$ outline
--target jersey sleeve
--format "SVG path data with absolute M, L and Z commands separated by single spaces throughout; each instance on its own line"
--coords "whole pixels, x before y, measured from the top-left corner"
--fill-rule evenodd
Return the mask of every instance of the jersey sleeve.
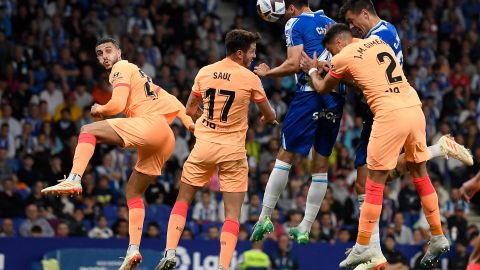
M 193 95 L 201 97 L 202 96 L 200 80 L 201 77 L 203 72 L 203 69 L 200 69 L 196 77 L 195 78 L 194 83 L 192 87 L 192 92 L 191 92 Z
M 299 18 L 292 18 L 286 23 L 285 28 L 285 33 L 286 43 L 287 47 L 292 47 L 303 44 L 303 39 L 301 31 L 300 32 Z
M 255 103 L 259 103 L 263 102 L 267 100 L 266 94 L 263 88 L 260 78 L 254 75 L 252 75 L 252 96 L 253 100 Z
M 109 81 L 114 89 L 115 87 L 120 86 L 125 86 L 130 87 L 131 81 L 131 75 L 133 70 L 131 66 L 127 64 L 120 62 L 113 66 L 109 77 Z
M 344 53 L 346 52 L 341 52 L 333 57 L 331 63 L 332 66 L 329 72 L 330 75 L 335 78 L 340 79 L 344 78 L 346 74 L 346 72 L 348 72 L 349 59 L 348 54 Z

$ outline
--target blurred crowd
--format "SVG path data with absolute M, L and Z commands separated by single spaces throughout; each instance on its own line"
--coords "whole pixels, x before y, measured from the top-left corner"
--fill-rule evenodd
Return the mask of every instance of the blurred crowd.
M 106 72 L 96 62 L 94 46 L 98 38 L 108 36 L 120 40 L 123 58 L 135 63 L 159 85 L 174 95 L 185 104 L 196 74 L 201 67 L 224 57 L 223 38 L 227 29 L 240 28 L 263 32 L 265 39 L 258 46 L 256 63 L 265 62 L 271 66 L 279 65 L 285 57 L 282 25 L 262 22 L 256 14 L 254 1 L 226 1 L 236 7 L 232 25 L 224 25 L 217 0 L 55 1 L 0 0 L 0 219 L 2 236 L 34 236 L 51 237 L 86 236 L 94 238 L 128 237 L 128 215 L 123 189 L 137 157 L 135 152 L 99 144 L 90 165 L 83 177 L 83 195 L 76 198 L 44 198 L 39 191 L 46 186 L 54 184 L 69 172 L 80 126 L 96 121 L 89 114 L 92 103 L 105 104 L 112 95 Z M 428 143 L 435 143 L 441 136 L 449 133 L 460 143 L 471 149 L 475 162 L 474 166 L 466 168 L 458 160 L 438 158 L 429 162 L 429 169 L 440 200 L 444 227 L 450 240 L 466 247 L 478 234 L 478 227 L 467 222 L 467 216 L 476 214 L 477 209 L 461 200 L 458 187 L 480 169 L 480 38 L 480 2 L 473 0 L 390 1 L 375 1 L 380 17 L 395 24 L 402 40 L 405 73 L 421 98 L 427 121 Z M 355 148 L 361 133 L 363 104 L 358 94 L 350 90 L 337 145 L 330 159 L 329 189 L 311 232 L 311 242 L 347 242 L 355 239 L 358 215 L 357 202 L 353 189 L 356 173 L 353 163 Z M 386 187 L 381 225 L 386 247 L 393 241 L 391 258 L 402 264 L 402 255 L 393 252 L 395 244 L 424 244 L 427 238 L 427 224 L 421 212 L 420 200 L 409 178 L 405 175 Z M 249 190 L 242 212 L 240 239 L 248 239 L 251 228 L 260 213 L 262 196 L 279 148 L 280 127 L 265 126 L 252 106 L 246 145 L 250 165 Z M 175 199 L 182 165 L 194 143 L 194 138 L 178 121 L 171 126 L 176 136 L 175 151 L 157 182 L 148 189 L 145 199 L 148 205 L 145 237 L 158 237 L 165 234 L 169 211 Z M 269 238 L 281 239 L 290 226 L 296 225 L 302 218 L 309 184 L 311 160 L 306 157 L 297 159 L 291 171 L 289 183 L 272 217 L 276 230 Z M 190 211 L 188 227 L 183 234 L 183 239 L 218 239 L 223 213 L 223 202 L 219 191 L 218 178 L 213 177 L 209 185 L 198 196 Z M 268 96 L 281 121 L 295 92 L 294 76 L 262 81 Z M 337 20 L 340 1 L 311 0 L 312 10 L 322 8 L 331 17 Z

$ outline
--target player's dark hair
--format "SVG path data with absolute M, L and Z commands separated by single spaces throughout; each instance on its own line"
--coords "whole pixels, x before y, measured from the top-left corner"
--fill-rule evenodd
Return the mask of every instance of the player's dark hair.
M 256 43 L 262 38 L 258 32 L 250 32 L 245 30 L 239 29 L 234 29 L 227 33 L 225 40 L 225 44 L 227 53 L 227 55 L 231 55 L 235 53 L 239 50 L 241 50 L 244 52 L 248 51 L 252 43 Z
M 290 5 L 294 5 L 297 9 L 301 8 L 305 6 L 309 6 L 309 0 L 285 0 L 285 6 L 287 9 Z
M 98 40 L 95 46 L 95 48 L 100 45 L 106 43 L 112 43 L 117 49 L 121 49 L 120 48 L 119 42 L 115 39 L 107 37 L 106 38 L 102 38 Z
M 351 35 L 352 35 L 352 33 L 348 25 L 341 23 L 336 23 L 338 24 L 334 24 L 326 33 L 323 39 L 322 43 L 324 47 L 336 38 L 339 34 L 343 33 L 347 33 Z
M 371 0 L 347 0 L 344 4 L 340 9 L 339 13 L 341 18 L 345 18 L 347 11 L 350 11 L 355 14 L 359 14 L 363 9 L 365 9 L 370 13 L 374 15 L 377 15 L 374 5 Z

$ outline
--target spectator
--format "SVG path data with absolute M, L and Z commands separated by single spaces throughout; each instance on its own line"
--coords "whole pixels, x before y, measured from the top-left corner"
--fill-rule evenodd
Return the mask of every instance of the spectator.
M 272 264 L 272 269 L 285 270 L 295 270 L 300 269 L 300 265 L 297 257 L 292 254 L 291 249 L 291 244 L 289 238 L 285 235 L 283 235 L 278 238 L 277 250 L 274 251 L 270 257 Z
M 252 248 L 246 251 L 241 254 L 238 260 L 236 269 L 241 270 L 255 269 L 262 270 L 266 270 L 270 269 L 271 265 L 270 259 L 268 255 L 262 251 L 263 247 L 263 241 L 258 241 L 253 243 L 252 244 Z
M 7 150 L 7 158 L 11 159 L 15 158 L 16 152 L 16 146 L 14 137 L 10 132 L 9 124 L 5 123 L 1 125 L 0 136 L 0 148 Z
M 74 97 L 75 95 L 75 100 L 76 106 L 77 104 L 79 108 L 84 108 L 91 105 L 93 101 L 91 94 L 87 92 L 87 87 L 85 83 L 83 82 L 77 82 L 76 85 L 75 90 L 73 93 Z M 71 119 L 74 121 L 76 120 Z
M 207 239 L 209 240 L 213 240 L 218 241 L 220 238 L 220 232 L 218 227 L 216 226 L 212 226 L 208 228 Z
M 207 190 L 203 190 L 201 194 L 201 201 L 197 202 L 193 208 L 192 219 L 198 223 L 198 224 L 202 224 L 211 222 L 215 222 L 218 220 L 216 207 L 215 202 L 212 201 L 211 195 L 209 191 Z
M 42 92 L 40 95 L 40 100 L 45 101 L 48 107 L 48 112 L 49 116 L 53 117 L 55 115 L 55 111 L 58 106 L 64 102 L 62 91 L 57 88 L 54 81 L 51 79 L 47 79 L 46 84 L 46 88 Z
M 8 124 L 9 130 L 9 134 L 15 138 L 21 134 L 21 129 L 20 122 L 12 116 L 13 111 L 11 106 L 8 104 L 3 104 L 2 107 L 0 122 L 2 124 L 2 128 L 3 128 L 3 124 Z
M 158 223 L 154 221 L 152 221 L 148 223 L 147 227 L 147 231 L 144 235 L 145 238 L 157 239 L 160 238 L 160 227 Z
M 413 235 L 411 229 L 405 225 L 404 221 L 404 217 L 402 213 L 400 212 L 399 212 L 395 214 L 394 221 L 393 229 L 394 233 L 395 241 L 400 244 L 413 244 Z
M 252 194 L 250 197 L 250 203 L 248 207 L 248 222 L 252 224 L 255 224 L 257 221 L 261 212 L 262 207 L 260 198 L 259 197 L 257 194 Z
M 84 215 L 82 210 L 78 208 L 76 208 L 73 213 L 74 214 L 68 217 L 67 223 L 69 227 L 70 235 L 73 236 L 79 236 L 77 237 L 83 236 L 87 236 L 87 230 L 83 222 L 84 220 Z
M 114 223 L 112 227 L 115 229 L 113 229 L 115 236 L 115 238 L 128 238 L 128 222 L 126 219 L 122 218 L 120 218 Z
M 409 270 L 408 265 L 405 258 L 400 252 L 395 249 L 396 241 L 395 243 L 395 238 L 394 236 L 388 235 L 385 239 L 385 248 L 383 251 L 383 253 L 389 264 L 390 269 L 401 270 Z
M 66 94 L 66 98 L 64 102 L 56 107 L 56 108 L 54 116 L 54 121 L 61 121 L 61 120 L 65 121 L 69 120 L 73 122 L 77 122 L 82 116 L 82 107 L 79 106 L 76 102 L 76 96 L 73 92 Z M 67 109 L 68 109 L 69 114 L 69 118 L 66 118 L 64 114 L 66 108 Z
M 114 234 L 112 230 L 108 227 L 107 226 L 107 218 L 104 216 L 100 216 L 97 220 L 97 225 L 88 232 L 88 237 L 91 238 L 98 238 L 103 239 L 112 238 Z
M 181 239 L 184 240 L 192 240 L 193 238 L 193 234 L 191 230 L 187 228 L 185 228 L 182 233 Z
M 70 236 L 69 226 L 64 222 L 62 222 L 57 225 L 56 234 L 55 236 L 58 238 L 65 238 L 69 236 Z
M 464 213 L 468 214 L 469 210 L 468 205 L 464 200 L 461 200 L 461 197 L 460 192 L 458 188 L 453 188 L 451 191 L 450 196 L 450 200 L 447 201 L 441 211 L 443 216 L 447 218 L 451 217 L 455 214 L 455 210 L 457 207 L 462 208 Z
M 341 243 L 347 243 L 351 242 L 351 234 L 349 230 L 344 228 L 341 228 L 338 234 L 338 241 Z
M 467 244 L 465 241 L 457 240 L 455 243 L 455 253 L 448 261 L 448 270 L 460 270 L 467 269 L 467 265 L 469 260 L 469 256 L 467 252 L 467 247 L 466 249 Z
M 24 237 L 34 236 L 38 235 L 42 237 L 53 237 L 55 233 L 51 226 L 45 218 L 39 216 L 39 211 L 37 205 L 31 204 L 27 206 L 25 211 L 27 219 L 20 225 L 20 235 Z M 37 229 L 40 228 L 40 230 Z
M 15 218 L 22 216 L 24 212 L 24 203 L 21 197 L 15 190 L 14 183 L 13 179 L 8 178 L 1 181 L 3 189 L 0 193 L 0 217 Z
M 458 239 L 461 240 L 466 240 L 466 235 L 468 224 L 467 220 L 466 219 L 464 209 L 461 205 L 456 205 L 454 215 L 450 216 L 447 220 L 448 226 L 448 228 L 451 234 L 450 235 L 451 239 L 454 241 Z
M 3 218 L 2 228 L 0 232 L 0 237 L 15 237 L 16 235 L 15 228 L 14 230 L 13 220 L 9 218 L 5 218 L 4 220 Z

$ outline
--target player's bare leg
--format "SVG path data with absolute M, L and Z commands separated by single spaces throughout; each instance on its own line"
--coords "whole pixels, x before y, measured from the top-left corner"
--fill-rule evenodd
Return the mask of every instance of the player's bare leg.
M 240 213 L 241 207 L 244 201 L 245 193 L 243 192 L 223 192 L 225 213 L 225 218 L 222 230 L 220 241 L 221 246 L 220 250 L 219 265 L 219 269 L 223 269 L 228 270 L 234 253 L 238 238 L 239 228 L 239 223 Z
M 469 263 L 466 270 L 479 270 L 480 268 L 480 237 L 477 236 L 476 240 L 475 238 L 474 248 L 471 255 L 470 254 Z
M 97 143 L 103 143 L 121 146 L 123 146 L 123 141 L 111 126 L 105 120 L 85 125 L 81 127 L 80 134 L 78 138 L 78 143 L 76 148 L 73 162 L 73 166 L 68 178 L 60 180 L 59 184 L 43 189 L 41 194 L 50 195 L 78 195 L 82 193 L 81 178 L 94 152 L 95 147 Z
M 314 151 L 313 156 L 312 181 L 309 188 L 307 198 L 304 217 L 300 224 L 296 227 L 291 228 L 289 232 L 290 237 L 295 239 L 300 244 L 306 245 L 308 243 L 310 230 L 312 225 L 315 220 L 327 190 L 328 186 L 328 157 L 323 156 Z
M 127 183 L 126 192 L 126 196 L 129 213 L 129 246 L 123 262 L 119 270 L 127 270 L 134 269 L 141 263 L 142 257 L 139 251 L 145 214 L 145 209 L 143 201 L 143 196 L 149 185 L 155 180 L 156 176 L 147 175 L 134 170 L 131 175 Z
M 265 234 L 273 232 L 274 228 L 270 218 L 281 194 L 285 189 L 288 182 L 288 178 L 289 172 L 296 154 L 292 152 L 289 152 L 282 148 L 281 148 L 278 153 L 274 168 L 271 173 L 267 184 L 263 200 L 263 207 L 258 221 L 254 226 L 250 241 L 257 241 L 262 240 Z
M 186 222 L 188 208 L 192 201 L 199 187 L 192 186 L 187 184 L 183 182 L 180 182 L 180 187 L 176 202 L 174 206 L 170 215 L 167 232 L 166 247 L 165 251 L 164 256 L 159 263 L 155 269 L 156 270 L 165 270 L 174 269 L 176 265 L 175 252 L 179 241 L 184 229 Z

